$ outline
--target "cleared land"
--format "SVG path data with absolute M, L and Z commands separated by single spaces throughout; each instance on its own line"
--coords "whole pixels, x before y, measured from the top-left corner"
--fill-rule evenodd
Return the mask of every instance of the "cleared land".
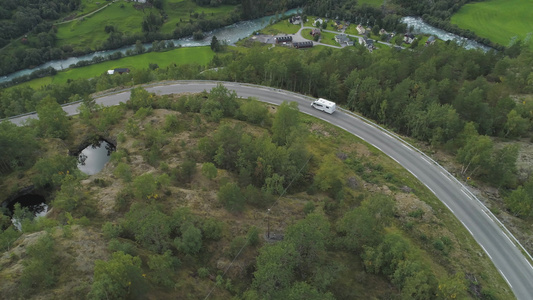
M 533 33 L 533 0 L 490 0 L 488 1 L 472 3 L 464 5 L 457 13 L 452 16 L 451 22 L 462 28 L 471 30 L 481 37 L 487 38 L 504 46 L 508 46 L 511 39 L 516 36 L 519 40 L 524 40 L 528 34 Z M 533 49 L 533 43 L 530 39 L 529 47 Z
M 262 33 L 267 34 L 277 34 L 281 33 L 290 34 L 294 34 L 298 32 L 298 30 L 302 27 L 299 25 L 295 25 L 291 24 L 288 20 L 283 20 L 279 22 L 272 25 L 267 26 L 265 29 L 261 30 Z

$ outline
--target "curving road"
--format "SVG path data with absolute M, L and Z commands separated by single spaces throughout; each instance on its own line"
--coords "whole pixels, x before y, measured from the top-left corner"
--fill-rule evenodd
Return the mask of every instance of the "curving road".
M 443 168 L 428 157 L 404 142 L 399 137 L 360 117 L 345 111 L 338 111 L 331 115 L 310 108 L 310 97 L 268 87 L 228 82 L 223 83 L 229 90 L 235 90 L 240 97 L 255 97 L 261 101 L 280 105 L 284 101 L 293 101 L 298 102 L 300 111 L 304 113 L 318 117 L 355 135 L 366 141 L 392 158 L 404 167 L 428 187 L 454 214 L 463 224 L 481 246 L 505 279 L 518 299 L 528 300 L 533 298 L 533 268 L 517 246 L 517 241 L 480 201 L 465 187 Z M 147 91 L 159 94 L 193 93 L 212 89 L 218 83 L 211 81 L 179 81 L 163 85 L 146 87 Z M 129 99 L 130 91 L 124 91 L 119 93 L 100 97 L 95 102 L 108 106 L 116 105 Z M 70 115 L 77 114 L 77 104 L 64 106 L 65 111 Z M 17 124 L 22 124 L 27 118 L 36 118 L 35 114 L 10 119 Z

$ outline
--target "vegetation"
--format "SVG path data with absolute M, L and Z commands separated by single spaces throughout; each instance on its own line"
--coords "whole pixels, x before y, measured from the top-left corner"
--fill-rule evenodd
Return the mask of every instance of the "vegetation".
M 451 23 L 456 25 L 461 28 L 471 30 L 481 37 L 486 38 L 501 45 L 509 46 L 520 40 L 526 43 L 526 45 L 533 49 L 530 30 L 533 26 L 533 11 L 529 9 L 531 4 L 526 1 L 497 1 L 493 0 L 466 4 L 456 13 L 451 18 Z

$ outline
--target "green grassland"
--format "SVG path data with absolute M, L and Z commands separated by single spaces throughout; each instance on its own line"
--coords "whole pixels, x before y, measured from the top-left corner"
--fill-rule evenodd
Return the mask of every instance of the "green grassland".
M 478 36 L 490 39 L 490 40 L 508 47 L 511 38 L 516 36 L 523 41 L 529 33 L 533 32 L 533 0 L 490 0 L 488 1 L 478 2 L 466 4 L 455 14 L 451 17 L 451 22 L 464 29 L 468 29 L 476 33 Z M 529 40 L 529 45 L 533 50 L 533 41 Z
M 145 9 L 144 12 L 135 8 L 133 3 L 114 3 L 113 4 L 95 14 L 77 21 L 64 24 L 58 26 L 57 39 L 56 46 L 71 45 L 75 47 L 83 48 L 88 47 L 95 50 L 109 35 L 105 31 L 105 25 L 115 26 L 117 30 L 127 34 L 142 33 L 141 25 L 145 14 L 154 13 L 158 13 L 156 9 Z M 122 4 L 125 6 L 120 8 Z
M 119 68 L 142 69 L 147 69 L 150 63 L 154 63 L 163 68 L 173 64 L 178 64 L 176 65 L 195 63 L 202 65 L 207 65 L 213 57 L 214 53 L 208 45 L 201 47 L 196 47 L 180 48 L 165 52 L 152 52 L 134 56 L 127 57 L 116 60 L 108 61 L 83 67 L 70 69 L 58 72 L 55 76 L 51 77 L 52 76 L 32 80 L 16 86 L 22 86 L 27 85 L 33 88 L 38 88 L 44 85 L 55 83 L 64 83 L 71 79 L 92 78 L 100 75 L 111 69 Z
M 80 20 L 58 25 L 57 39 L 56 46 L 71 45 L 83 49 L 87 48 L 96 49 L 104 40 L 108 38 L 109 34 L 105 32 L 105 26 L 114 26 L 117 30 L 126 34 L 135 34 L 142 33 L 142 23 L 145 16 L 151 13 L 155 14 L 159 14 L 158 10 L 154 8 L 137 9 L 134 2 L 127 2 L 119 1 L 92 15 L 84 18 Z M 190 14 L 198 13 L 203 19 L 207 20 L 221 18 L 230 14 L 236 7 L 227 5 L 214 8 L 210 7 L 200 7 L 190 0 L 170 0 L 165 2 L 163 9 L 167 14 L 168 18 L 161 28 L 160 32 L 169 34 L 173 32 L 177 23 L 189 23 L 190 19 L 197 21 Z
M 262 30 L 261 31 L 262 33 L 267 34 L 277 34 L 281 33 L 290 34 L 294 34 L 298 32 L 298 30 L 302 27 L 299 25 L 295 25 L 291 24 L 288 20 L 281 20 L 281 21 L 274 24 L 268 26 Z
M 102 7 L 110 3 L 111 1 L 102 0 L 96 1 L 98 0 L 81 0 L 80 10 L 77 15 L 84 15 L 94 11 L 101 7 Z
M 222 5 L 218 7 L 200 7 L 190 0 L 166 0 L 162 9 L 168 14 L 168 18 L 159 31 L 163 33 L 172 33 L 176 27 L 176 23 L 188 23 L 190 19 L 196 20 L 191 17 L 191 13 L 197 13 L 201 15 L 203 12 L 203 18 L 206 20 L 214 20 L 223 18 L 231 13 L 235 8 L 235 6 L 227 5 Z

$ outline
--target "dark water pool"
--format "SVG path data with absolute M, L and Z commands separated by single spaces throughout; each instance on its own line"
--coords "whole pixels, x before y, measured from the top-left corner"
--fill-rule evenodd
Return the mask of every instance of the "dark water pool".
M 83 149 L 78 156 L 78 168 L 84 173 L 88 175 L 93 175 L 99 172 L 103 169 L 105 165 L 110 159 L 111 153 L 115 151 L 115 146 L 112 144 L 104 140 L 98 142 L 90 145 Z

